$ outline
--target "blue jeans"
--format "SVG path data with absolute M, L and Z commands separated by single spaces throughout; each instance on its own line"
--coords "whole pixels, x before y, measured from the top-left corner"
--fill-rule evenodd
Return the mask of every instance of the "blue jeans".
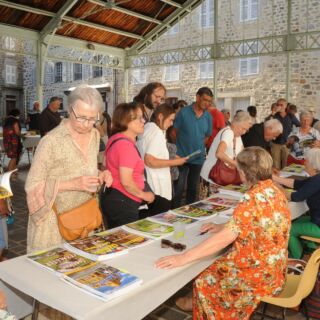
M 198 200 L 198 195 L 200 176 L 200 172 L 203 165 L 189 164 L 188 163 L 179 167 L 179 176 L 178 180 L 174 184 L 174 197 L 172 201 L 172 208 L 176 208 L 180 207 L 184 189 L 186 183 L 187 181 L 186 204 L 192 203 Z

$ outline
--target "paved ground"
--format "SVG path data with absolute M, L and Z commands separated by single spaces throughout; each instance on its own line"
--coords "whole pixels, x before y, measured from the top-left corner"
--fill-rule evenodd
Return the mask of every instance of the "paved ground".
M 26 253 L 26 235 L 27 219 L 28 215 L 27 211 L 26 200 L 24 189 L 24 185 L 29 167 L 27 156 L 24 155 L 19 166 L 18 178 L 12 181 L 12 187 L 14 195 L 13 199 L 13 203 L 15 211 L 15 219 L 14 224 L 8 227 L 9 239 L 9 250 L 7 254 L 7 258 L 11 258 L 22 255 Z M 173 297 L 172 297 L 142 320 L 187 320 L 192 319 L 192 314 L 180 311 L 175 307 L 174 302 L 176 297 L 190 292 L 191 285 L 184 288 Z M 66 320 L 71 318 L 43 305 L 40 313 L 39 320 Z M 292 320 L 301 320 L 305 318 L 302 315 L 293 311 L 289 310 L 287 314 L 287 319 Z M 280 309 L 274 308 L 272 313 L 280 315 Z M 252 320 L 261 319 L 257 316 L 253 316 Z M 127 320 L 125 319 L 112 319 L 115 320 Z M 26 319 L 30 320 L 31 316 Z

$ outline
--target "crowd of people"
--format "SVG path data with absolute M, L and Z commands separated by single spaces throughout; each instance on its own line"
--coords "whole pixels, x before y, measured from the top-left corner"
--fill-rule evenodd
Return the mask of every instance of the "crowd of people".
M 194 280 L 193 298 L 187 297 L 178 303 L 181 308 L 187 310 L 193 309 L 194 319 L 248 319 L 263 295 L 277 294 L 284 284 L 288 249 L 291 256 L 300 259 L 303 250 L 299 235 L 320 236 L 320 132 L 312 126 L 316 123 L 312 113 L 303 109 L 299 116 L 296 107 L 281 98 L 271 106 L 271 113 L 261 124 L 257 119 L 257 108 L 250 105 L 246 111 L 238 110 L 232 117 L 229 109 L 217 110 L 211 88 L 203 87 L 196 92 L 195 102 L 188 105 L 183 99 L 171 106 L 165 103 L 166 89 L 160 82 L 147 84 L 132 101 L 117 105 L 111 118 L 103 110 L 102 98 L 98 91 L 88 86 L 78 86 L 68 97 L 68 118 L 61 120 L 58 111 L 61 101 L 56 97 L 51 98 L 47 107 L 40 113 L 39 104 L 35 102 L 34 109 L 28 116 L 29 129 L 40 131 L 42 137 L 35 153 L 25 187 L 29 212 L 27 243 L 27 252 L 53 247 L 64 241 L 57 224 L 57 215 L 78 207 L 99 193 L 99 200 L 105 227 L 112 228 L 169 210 L 210 196 L 210 184 L 216 183 L 213 169 L 219 163 L 236 173 L 235 183 L 247 185 L 248 191 L 235 209 L 232 219 L 224 225 L 205 224 L 200 228 L 213 234 L 207 240 L 179 255 L 164 257 L 155 262 L 156 268 L 174 268 L 213 254 L 230 245 L 232 247 Z M 10 170 L 17 165 L 21 151 L 21 129 L 17 113 L 11 111 L 4 124 L 4 145 L 10 160 Z M 302 180 L 279 177 L 279 170 L 291 163 L 304 164 L 309 177 Z M 310 212 L 291 223 L 288 201 L 306 201 Z M 295 189 L 289 191 L 281 186 Z

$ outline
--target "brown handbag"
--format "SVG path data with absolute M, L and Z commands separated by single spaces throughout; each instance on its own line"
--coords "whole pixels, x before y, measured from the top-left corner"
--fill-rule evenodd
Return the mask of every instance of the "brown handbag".
M 239 185 L 242 183 L 240 178 L 239 173 L 236 167 L 231 167 L 224 162 L 219 159 L 218 158 L 216 162 L 214 165 L 211 169 L 209 173 L 209 178 L 214 182 L 219 185 L 224 186 L 231 184 L 235 185 Z M 234 138 L 233 144 L 233 146 L 234 160 L 236 156 L 236 140 Z M 228 129 L 227 127 L 221 134 L 220 138 L 220 142 L 224 131 Z
M 227 165 L 222 161 L 219 158 L 216 163 L 212 168 L 210 171 L 209 176 L 210 179 L 217 184 L 223 186 L 231 184 L 236 185 L 240 185 L 241 183 L 240 177 L 237 168 L 233 168 Z
M 59 214 L 56 209 L 55 203 L 53 206 L 53 209 L 56 214 L 60 233 L 63 238 L 68 241 L 87 237 L 89 233 L 102 225 L 102 217 L 97 200 L 94 196 L 93 198 L 89 200 L 77 207 L 73 209 Z

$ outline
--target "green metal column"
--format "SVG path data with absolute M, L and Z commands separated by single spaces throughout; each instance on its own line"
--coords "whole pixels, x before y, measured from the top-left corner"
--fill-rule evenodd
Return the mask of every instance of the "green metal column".
M 36 80 L 36 99 L 40 102 L 40 106 L 43 107 L 43 93 L 44 75 L 45 59 L 44 55 L 45 51 L 45 47 L 41 40 L 39 40 L 41 39 L 37 40 L 37 63 L 36 68 L 37 73 Z
M 214 99 L 217 100 L 217 61 L 219 61 L 214 58 L 216 58 L 218 54 L 217 52 L 218 34 L 218 0 L 214 0 L 214 37 L 213 50 L 214 66 L 213 70 L 214 76 L 213 74 L 214 88 Z
M 288 0 L 287 17 L 287 35 L 286 51 L 287 49 L 286 58 L 286 98 L 287 102 L 290 98 L 290 94 L 291 92 L 290 88 L 291 68 L 290 62 L 291 60 L 291 42 L 290 44 L 291 38 L 291 24 L 292 4 L 292 0 Z

